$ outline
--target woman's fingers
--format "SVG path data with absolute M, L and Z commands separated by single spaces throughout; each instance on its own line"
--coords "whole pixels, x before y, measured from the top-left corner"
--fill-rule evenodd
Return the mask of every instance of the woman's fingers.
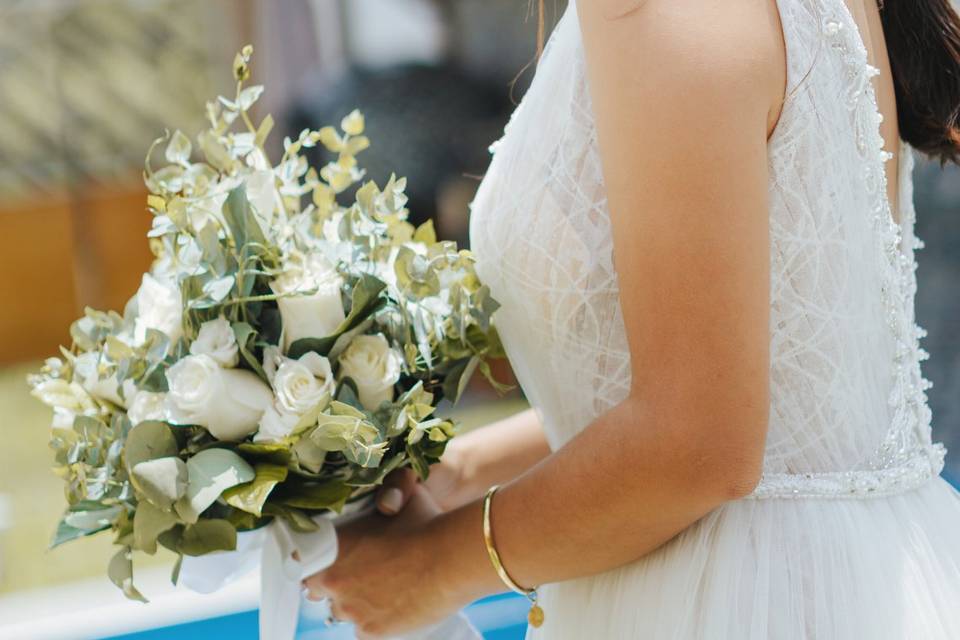
M 307 599 L 313 601 L 321 601 L 329 595 L 323 587 L 323 576 L 321 572 L 304 579 L 301 583 L 303 588 L 307 590 L 306 597 Z
M 416 483 L 416 475 L 411 469 L 405 468 L 390 473 L 385 479 L 382 486 L 378 490 L 376 501 L 378 511 L 385 515 L 394 515 L 400 512 L 408 501 Z

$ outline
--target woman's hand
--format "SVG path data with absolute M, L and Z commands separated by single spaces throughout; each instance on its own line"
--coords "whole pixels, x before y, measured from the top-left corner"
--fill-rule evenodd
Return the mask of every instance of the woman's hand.
M 355 623 L 359 638 L 374 638 L 401 633 L 435 623 L 473 600 L 473 592 L 438 555 L 429 533 L 429 526 L 442 513 L 426 486 L 410 483 L 408 504 L 396 517 L 387 518 L 377 512 L 338 528 L 339 555 L 333 566 L 304 580 L 311 600 L 330 599 L 332 614 L 338 619 Z
M 448 512 L 480 498 L 490 485 L 508 483 L 547 456 L 550 451 L 539 418 L 532 409 L 527 409 L 486 426 L 456 437 L 448 445 L 439 463 L 432 465 L 428 479 L 420 484 L 442 512 Z M 377 508 L 383 515 L 395 515 L 403 509 L 418 481 L 414 472 L 406 468 L 394 472 L 387 477 L 377 494 Z
M 464 487 L 463 455 L 461 449 L 455 446 L 455 442 L 449 445 L 440 462 L 431 466 L 429 475 L 426 481 L 420 483 L 415 472 L 407 467 L 394 471 L 387 476 L 376 494 L 376 503 L 378 511 L 383 515 L 392 516 L 401 512 L 418 486 L 423 489 L 439 510 L 445 512 L 461 505 L 461 493 Z

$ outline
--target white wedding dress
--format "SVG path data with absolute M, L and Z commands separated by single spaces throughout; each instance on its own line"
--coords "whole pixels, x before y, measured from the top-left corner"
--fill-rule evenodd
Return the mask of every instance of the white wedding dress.
M 920 363 L 927 355 L 917 342 L 924 334 L 914 320 L 915 275 L 912 188 L 913 150 L 900 143 L 898 226 L 886 197 L 885 152 L 866 49 L 844 0 L 778 0 L 788 58 L 788 96 L 768 149 L 771 271 L 770 415 L 763 478 L 753 495 L 720 506 L 667 543 L 632 564 L 598 575 L 542 587 L 546 623 L 527 637 L 551 639 L 960 640 L 960 494 L 939 475 L 946 449 L 931 440 L 930 417 Z M 559 447 L 627 394 L 631 369 L 612 256 L 612 242 L 576 8 L 571 2 L 548 42 L 533 83 L 492 151 L 493 159 L 472 206 L 471 238 L 479 273 L 503 306 L 494 317 L 520 384 L 543 421 L 552 448 Z

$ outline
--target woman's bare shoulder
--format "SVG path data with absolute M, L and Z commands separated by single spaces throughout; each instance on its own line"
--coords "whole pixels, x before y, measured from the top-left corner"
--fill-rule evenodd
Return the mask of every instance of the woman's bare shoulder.
M 696 87 L 702 87 L 708 95 L 715 91 L 745 91 L 753 95 L 768 96 L 772 105 L 781 101 L 786 80 L 786 64 L 782 31 L 776 0 L 591 0 L 578 3 L 577 8 L 587 48 L 601 48 L 614 51 L 623 64 L 633 66 L 636 74 L 656 74 L 700 94 Z

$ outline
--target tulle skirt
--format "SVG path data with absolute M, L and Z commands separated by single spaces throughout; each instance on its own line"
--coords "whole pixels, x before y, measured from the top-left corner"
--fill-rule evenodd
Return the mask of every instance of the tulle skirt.
M 547 619 L 541 629 L 528 631 L 528 640 L 597 639 L 704 640 L 960 640 L 960 493 L 938 475 L 917 489 L 893 496 L 864 499 L 745 499 L 724 504 L 651 553 L 633 563 L 599 575 L 543 586 L 540 597 Z

